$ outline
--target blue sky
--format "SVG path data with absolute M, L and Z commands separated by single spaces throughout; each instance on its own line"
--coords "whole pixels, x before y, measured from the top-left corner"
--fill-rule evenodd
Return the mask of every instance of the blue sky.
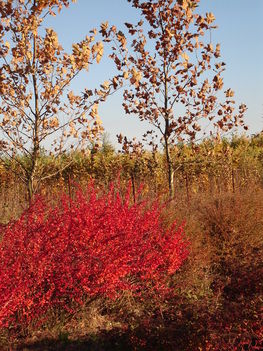
M 263 130 L 263 0 L 200 0 L 199 13 L 213 12 L 215 16 L 218 27 L 213 33 L 212 42 L 221 44 L 221 52 L 222 58 L 227 65 L 224 75 L 225 88 L 231 87 L 235 92 L 236 103 L 247 103 L 248 111 L 246 115 L 246 122 L 250 128 L 249 133 L 256 133 Z M 49 18 L 45 25 L 49 27 L 53 27 L 58 34 L 59 40 L 66 49 L 70 49 L 72 43 L 80 40 L 94 27 L 98 27 L 100 23 L 107 20 L 122 30 L 124 22 L 135 22 L 140 18 L 139 12 L 135 9 L 125 0 L 77 0 L 76 4 L 71 5 L 55 18 Z M 121 132 L 129 137 L 142 135 L 145 128 L 135 117 L 124 115 L 121 104 L 121 94 L 116 94 L 99 110 L 105 129 L 110 135 L 112 142 L 116 141 L 115 135 Z M 98 66 L 93 68 L 87 75 L 83 75 L 80 80 L 75 82 L 75 88 L 79 89 L 83 86 L 93 86 L 95 81 L 102 82 L 110 77 L 111 65 L 105 57 Z

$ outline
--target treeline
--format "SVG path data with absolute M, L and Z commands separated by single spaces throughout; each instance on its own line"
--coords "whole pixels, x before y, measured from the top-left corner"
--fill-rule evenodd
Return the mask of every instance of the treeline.
M 215 140 L 207 139 L 198 144 L 177 144 L 171 152 L 174 171 L 174 184 L 176 197 L 183 196 L 188 200 L 194 193 L 207 192 L 212 193 L 235 192 L 252 184 L 261 186 L 263 178 L 263 135 L 257 135 L 250 137 L 234 136 L 230 139 Z M 77 152 L 66 154 L 57 159 L 43 154 L 39 162 L 39 172 L 38 177 L 42 179 L 38 193 L 54 195 L 58 191 L 70 192 L 77 183 L 84 187 L 92 178 L 100 185 L 107 186 L 113 181 L 119 180 L 125 185 L 129 180 L 133 188 L 133 195 L 137 192 L 139 187 L 143 184 L 143 195 L 167 195 L 167 172 L 164 154 L 160 151 L 152 152 L 146 151 L 123 153 L 117 152 L 107 139 L 100 149 L 92 148 L 85 153 Z M 1 199 L 1 222 L 14 216 L 19 207 L 23 208 L 27 198 L 27 191 L 16 168 L 17 161 L 13 160 L 8 166 L 0 165 Z M 27 158 L 20 158 L 19 162 L 27 163 Z M 11 208 L 13 213 L 9 213 Z

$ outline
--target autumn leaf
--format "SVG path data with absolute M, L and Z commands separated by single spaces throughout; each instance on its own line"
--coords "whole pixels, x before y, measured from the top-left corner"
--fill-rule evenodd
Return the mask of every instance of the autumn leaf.
M 93 55 L 96 55 L 96 62 L 99 63 L 103 55 L 104 49 L 103 43 L 101 42 L 102 41 L 98 42 L 94 45 L 93 45 L 92 49 Z
M 97 34 L 97 30 L 98 29 L 94 28 L 88 32 L 91 32 L 89 33 L 96 35 Z
M 110 86 L 110 82 L 109 81 L 105 81 L 102 85 L 101 83 L 101 87 L 105 90 L 108 90 Z
M 68 98 L 71 104 L 72 103 L 75 101 L 75 97 L 73 91 L 70 91 L 67 95 Z
M 225 93 L 227 98 L 235 96 L 234 95 L 234 91 L 230 89 L 226 90 Z
M 216 58 L 220 57 L 220 44 L 218 44 L 217 43 L 216 48 L 214 55 Z
M 129 77 L 129 75 L 127 71 L 124 71 L 123 74 L 124 79 L 128 79 Z
M 124 23 L 125 25 L 128 29 L 133 28 L 133 25 L 129 23 L 126 22 Z
M 186 0 L 178 0 L 179 5 L 182 6 L 182 7 L 185 11 L 188 7 L 188 1 Z
M 127 43 L 127 41 L 124 35 L 120 30 L 117 34 L 117 38 L 119 42 L 120 42 L 122 47 L 125 48 Z
M 59 127 L 59 121 L 56 115 L 54 118 L 52 118 L 49 124 L 51 128 L 55 128 Z
M 168 29 L 167 27 L 166 30 L 166 31 L 169 36 L 170 37 L 174 37 L 174 35 L 173 31 Z
M 206 13 L 206 20 L 208 24 L 210 24 L 214 22 L 216 18 L 215 18 L 214 14 L 210 12 L 211 13 Z
M 10 44 L 7 40 L 5 43 L 5 47 L 9 48 L 8 49 L 9 51 L 10 47 Z
M 101 29 L 100 31 L 103 36 L 107 36 L 108 22 L 109 21 L 105 21 L 107 22 L 101 23 L 100 27 Z
M 91 117 L 95 119 L 97 119 L 99 117 L 98 114 L 98 105 L 96 102 L 92 107 L 90 114 Z
M 138 71 L 133 67 L 131 71 L 132 76 L 130 80 L 132 84 L 133 84 L 137 85 L 140 81 L 142 78 L 142 73 Z
M 223 79 L 218 75 L 216 75 L 213 80 L 214 84 L 214 88 L 218 90 L 222 89 L 223 85 Z
M 187 63 L 189 61 L 189 57 L 186 53 L 182 53 L 181 56 Z

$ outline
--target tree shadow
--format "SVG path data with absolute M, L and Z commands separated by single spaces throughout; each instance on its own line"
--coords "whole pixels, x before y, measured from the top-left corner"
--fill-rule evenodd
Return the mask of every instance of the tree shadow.
M 172 324 L 170 327 L 164 326 L 158 328 L 155 326 L 152 328 L 142 328 L 142 326 L 132 329 L 124 330 L 120 328 L 115 328 L 109 331 L 102 331 L 96 334 L 87 336 L 87 337 L 80 340 L 63 340 L 46 338 L 35 342 L 25 343 L 19 346 L 16 350 L 25 351 L 77 351 L 106 351 L 123 351 L 121 350 L 130 351 L 138 350 L 153 351 L 175 350 L 181 351 L 188 350 L 190 335 L 192 331 L 189 329 L 187 325 L 174 329 Z

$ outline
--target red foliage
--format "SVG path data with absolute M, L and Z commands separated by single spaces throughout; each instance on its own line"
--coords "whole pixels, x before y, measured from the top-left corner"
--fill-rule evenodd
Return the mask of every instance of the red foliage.
M 113 189 L 100 195 L 92 184 L 84 195 L 80 190 L 73 201 L 63 194 L 56 207 L 47 206 L 43 199 L 38 198 L 30 208 L 19 219 L 5 228 L 0 246 L 0 327 L 25 324 L 44 315 L 50 308 L 70 308 L 73 304 L 101 296 L 115 297 L 121 291 L 128 289 L 136 293 L 151 291 L 161 293 L 166 291 L 168 277 L 178 269 L 187 256 L 187 244 L 182 237 L 184 228 L 174 225 L 168 229 L 163 226 L 160 215 L 160 205 L 156 201 L 150 208 L 144 203 L 129 204 L 129 193 L 123 201 L 120 194 Z

